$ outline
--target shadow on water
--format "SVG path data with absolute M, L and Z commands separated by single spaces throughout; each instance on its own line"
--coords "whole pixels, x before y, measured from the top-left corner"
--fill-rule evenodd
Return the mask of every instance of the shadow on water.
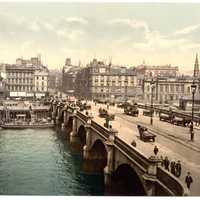
M 79 184 L 81 187 L 85 187 L 85 189 L 87 192 L 88 193 L 83 195 L 104 195 L 104 177 L 102 173 L 89 173 L 84 170 L 84 163 L 83 156 L 81 151 L 74 150 L 71 146 L 69 140 L 69 130 L 64 129 L 66 130 L 57 129 L 56 134 L 57 132 L 57 139 L 62 146 L 61 149 L 63 154 L 63 158 L 65 159 L 64 156 L 67 151 L 70 155 L 71 155 L 70 160 L 73 164 L 74 169 L 76 176 L 76 180 L 78 180 Z M 80 195 L 82 194 L 78 194 L 76 195 Z

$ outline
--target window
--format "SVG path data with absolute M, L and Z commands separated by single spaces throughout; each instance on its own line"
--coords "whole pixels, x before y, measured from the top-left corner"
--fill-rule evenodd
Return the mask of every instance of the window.
M 37 80 L 39 80 L 39 77 L 37 75 Z
M 186 92 L 190 93 L 190 87 L 189 85 L 187 89 L 188 91 Z
M 174 92 L 174 85 L 170 85 L 170 88 L 171 92 Z
M 177 84 L 176 86 L 176 92 L 180 91 L 179 90 L 179 86 Z
M 168 86 L 169 85 L 165 85 L 165 89 L 167 93 L 169 88 Z
M 163 85 L 160 85 L 160 92 L 163 92 Z
M 181 85 L 181 92 L 184 93 L 184 85 Z
M 44 77 L 42 75 L 42 80 L 44 80 Z

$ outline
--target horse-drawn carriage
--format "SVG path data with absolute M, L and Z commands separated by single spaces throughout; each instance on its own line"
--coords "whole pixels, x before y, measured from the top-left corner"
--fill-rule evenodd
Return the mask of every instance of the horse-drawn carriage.
M 104 108 L 100 108 L 99 111 L 99 116 L 103 118 L 108 118 L 110 120 L 114 120 L 115 116 L 114 114 L 107 113 L 109 112 L 105 109 Z
M 125 114 L 138 117 L 139 111 L 137 108 L 137 105 L 129 105 L 124 108 L 124 112 Z

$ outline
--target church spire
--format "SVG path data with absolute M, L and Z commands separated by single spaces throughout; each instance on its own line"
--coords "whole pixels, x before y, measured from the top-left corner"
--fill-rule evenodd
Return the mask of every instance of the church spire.
M 194 67 L 194 76 L 193 74 L 194 78 L 198 78 L 199 76 L 199 67 L 198 58 L 198 54 L 196 54 L 196 57 Z

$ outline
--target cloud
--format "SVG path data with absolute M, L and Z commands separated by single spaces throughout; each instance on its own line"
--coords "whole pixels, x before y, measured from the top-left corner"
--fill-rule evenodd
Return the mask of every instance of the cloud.
M 68 17 L 63 19 L 68 23 L 70 23 L 75 24 L 73 23 L 77 24 L 86 25 L 88 24 L 88 22 L 85 18 L 81 17 Z
M 200 24 L 195 24 L 197 25 L 192 25 L 184 28 L 175 32 L 174 35 L 182 35 L 189 34 L 195 31 L 200 28 Z
M 39 32 L 40 31 L 40 27 L 37 21 L 38 20 L 34 20 L 29 26 L 29 29 L 35 32 Z
M 109 24 L 114 25 L 126 25 L 134 29 L 142 28 L 147 32 L 149 32 L 149 27 L 147 23 L 145 21 L 133 19 L 126 18 L 122 18 L 120 19 L 113 19 L 108 22 Z
M 53 31 L 55 27 L 54 26 L 54 25 L 47 22 L 44 22 L 43 24 L 46 29 L 52 31 Z

